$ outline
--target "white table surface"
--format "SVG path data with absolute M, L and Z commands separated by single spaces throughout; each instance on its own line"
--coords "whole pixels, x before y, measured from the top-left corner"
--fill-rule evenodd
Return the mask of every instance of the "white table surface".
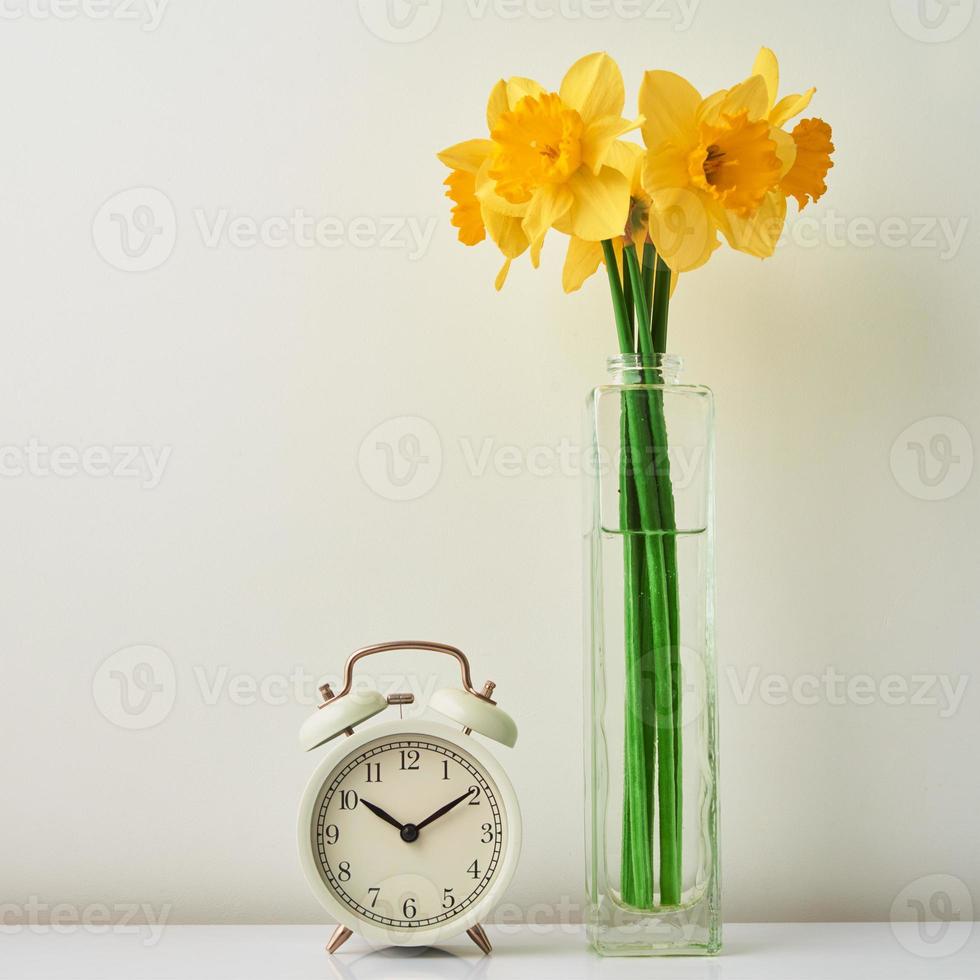
M 980 929 L 972 923 L 952 923 L 938 943 L 932 926 L 874 924 L 735 924 L 726 926 L 723 954 L 708 958 L 601 958 L 586 948 L 581 926 L 487 927 L 495 951 L 484 958 L 465 936 L 442 948 L 429 950 L 373 949 L 354 936 L 336 956 L 329 957 L 322 948 L 332 929 L 327 926 L 166 926 L 156 938 L 136 932 L 94 934 L 82 931 L 58 935 L 42 927 L 4 928 L 0 937 L 0 978 L 91 978 L 129 980 L 182 978 L 287 980 L 292 977 L 352 980 L 396 980 L 400 978 L 575 980 L 582 978 L 707 978 L 711 980 L 900 980 L 907 978 L 980 979 Z

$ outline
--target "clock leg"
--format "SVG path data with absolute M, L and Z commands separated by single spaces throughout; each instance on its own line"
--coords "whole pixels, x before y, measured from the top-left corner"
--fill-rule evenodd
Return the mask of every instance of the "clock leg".
M 485 954 L 490 954 L 492 950 L 492 945 L 482 925 L 478 924 L 467 930 L 467 934 L 480 949 Z
M 330 954 L 334 953 L 349 939 L 352 934 L 352 930 L 342 925 L 338 925 L 326 946 L 326 951 Z

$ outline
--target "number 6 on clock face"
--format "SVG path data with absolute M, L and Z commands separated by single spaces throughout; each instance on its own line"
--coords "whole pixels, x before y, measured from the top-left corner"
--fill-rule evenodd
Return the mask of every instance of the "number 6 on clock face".
M 338 921 L 373 941 L 406 945 L 434 944 L 485 919 L 509 882 L 519 856 L 521 824 L 515 793 L 500 765 L 476 740 L 442 724 L 415 721 L 383 724 L 358 733 L 335 748 L 314 773 L 301 804 L 299 834 L 304 873 L 321 902 Z

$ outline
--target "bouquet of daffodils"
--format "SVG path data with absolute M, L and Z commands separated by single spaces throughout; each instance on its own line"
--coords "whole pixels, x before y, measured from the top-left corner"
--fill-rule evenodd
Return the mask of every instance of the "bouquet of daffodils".
M 556 93 L 529 78 L 515 77 L 495 83 L 487 105 L 488 135 L 452 145 L 437 156 L 452 171 L 445 181 L 459 240 L 470 247 L 490 238 L 505 258 L 495 284 L 501 289 L 513 261 L 527 251 L 535 269 L 549 230 L 569 236 L 562 278 L 565 292 L 575 291 L 604 263 L 620 352 L 652 358 L 665 352 L 670 298 L 679 274 L 702 267 L 724 239 L 734 249 L 761 258 L 771 256 L 782 232 L 790 196 L 801 209 L 823 196 L 833 148 L 830 126 L 817 117 L 786 126 L 809 106 L 814 90 L 778 97 L 779 63 L 771 50 L 762 47 L 746 80 L 705 97 L 677 73 L 655 70 L 644 73 L 636 118 L 624 117 L 625 93 L 621 70 L 605 52 L 586 55 L 569 68 Z M 627 666 L 623 839 L 621 879 L 623 901 L 641 909 L 681 901 L 681 748 L 677 565 L 673 536 L 674 512 L 663 405 L 656 392 L 635 390 L 624 395 L 619 500 L 624 525 L 650 531 L 627 553 L 625 623 Z M 644 649 L 652 649 L 653 685 L 635 683 Z M 658 810 L 659 873 L 653 869 L 654 812 Z M 643 145 L 622 138 L 639 129 Z

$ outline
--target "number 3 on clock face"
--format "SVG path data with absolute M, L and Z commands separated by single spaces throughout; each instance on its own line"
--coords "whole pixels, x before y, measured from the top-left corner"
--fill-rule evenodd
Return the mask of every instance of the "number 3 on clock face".
M 410 945 L 434 944 L 486 918 L 512 876 L 520 848 L 520 817 L 514 792 L 502 769 L 478 742 L 454 729 L 429 722 L 397 723 L 372 727 L 340 743 L 315 772 L 302 802 L 300 818 L 300 849 L 307 878 L 324 906 L 341 922 L 373 941 Z

